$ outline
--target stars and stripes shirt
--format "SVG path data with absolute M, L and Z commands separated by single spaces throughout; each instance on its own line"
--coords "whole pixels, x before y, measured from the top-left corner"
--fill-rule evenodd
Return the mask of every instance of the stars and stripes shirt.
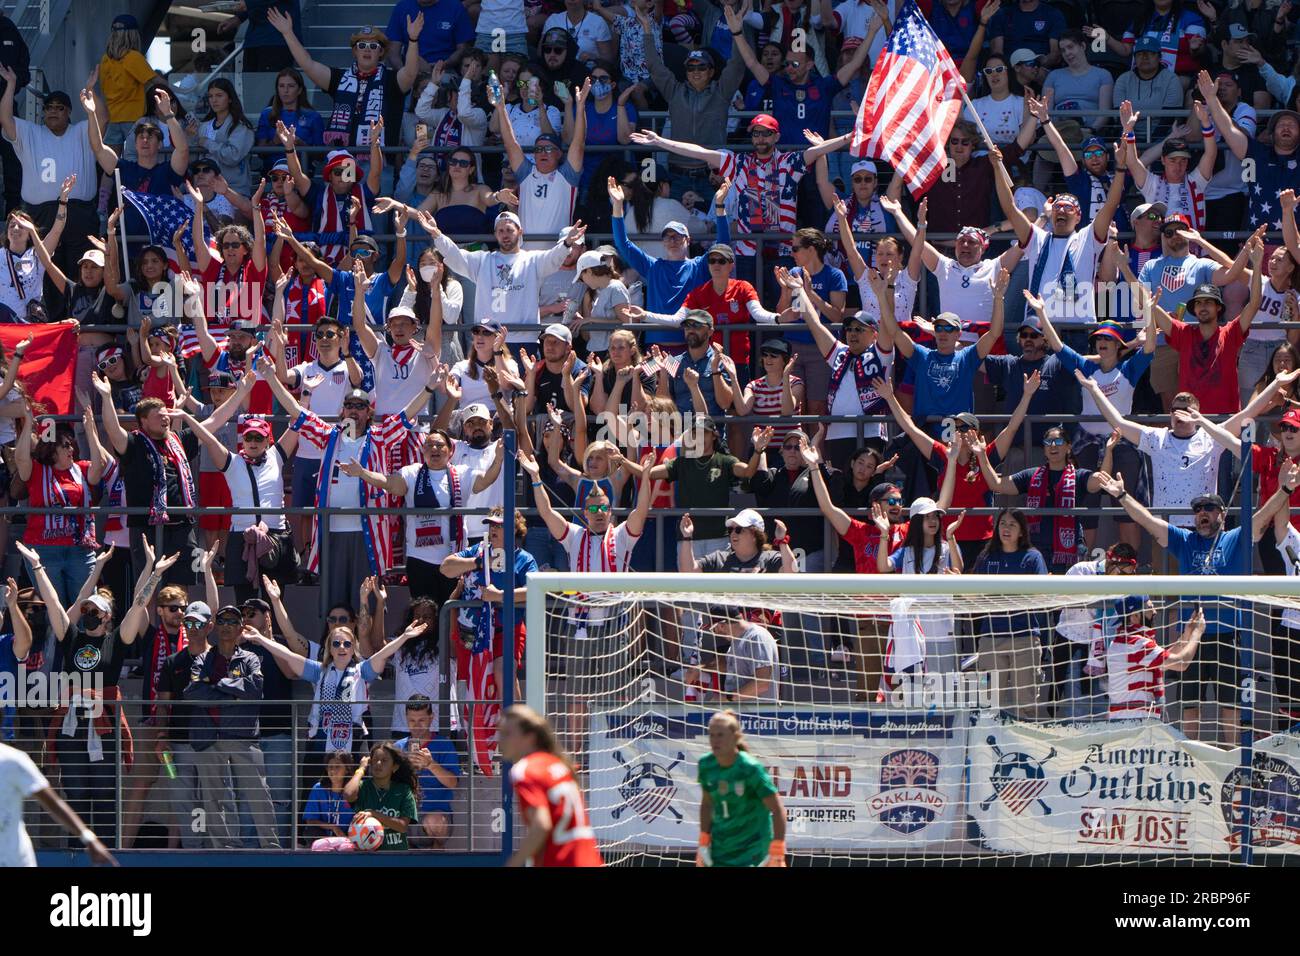
M 792 234 L 797 229 L 796 212 L 799 183 L 806 171 L 803 151 L 774 151 L 767 161 L 760 160 L 752 153 L 737 154 L 727 150 L 719 150 L 723 160 L 719 170 L 720 175 L 731 180 L 737 196 L 735 227 L 739 234 L 778 232 Z M 756 255 L 757 246 L 754 242 L 736 239 L 735 250 L 738 255 Z M 782 242 L 775 254 L 787 257 L 792 254 L 788 242 Z
M 1164 680 L 1164 666 L 1168 657 L 1168 651 L 1156 642 L 1153 628 L 1143 626 L 1133 629 L 1126 629 L 1115 635 L 1107 648 L 1107 665 L 1109 716 L 1111 720 L 1157 717 L 1161 715 L 1165 697 Z M 1098 623 L 1094 628 L 1094 633 L 1100 636 L 1101 627 Z

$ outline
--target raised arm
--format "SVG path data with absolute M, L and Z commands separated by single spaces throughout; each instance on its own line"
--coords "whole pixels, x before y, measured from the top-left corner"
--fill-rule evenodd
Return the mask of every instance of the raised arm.
M 1111 427 L 1119 430 L 1124 438 L 1134 445 L 1138 445 L 1146 428 L 1124 418 L 1105 395 L 1098 384 L 1092 379 L 1084 375 L 1080 369 L 1075 369 L 1075 376 L 1083 388 L 1091 394 L 1096 405 Z
M 266 16 L 267 22 L 279 32 L 295 61 L 304 74 L 318 87 L 325 91 L 329 88 L 331 73 L 330 68 L 324 64 L 314 60 L 294 34 L 292 17 L 273 6 L 267 9 Z M 418 50 L 418 44 L 410 41 L 409 46 Z
M 1169 543 L 1169 523 L 1153 515 L 1125 489 L 1122 476 L 1111 476 L 1098 472 L 1101 490 L 1116 499 L 1132 519 L 1151 535 L 1160 547 L 1167 548 Z
M 933 453 L 933 438 L 923 430 L 919 428 L 903 408 L 890 382 L 885 378 L 874 378 L 871 383 L 878 395 L 885 400 L 895 420 L 904 433 L 909 437 L 925 459 L 929 460 Z
M 980 336 L 974 346 L 981 359 L 987 358 L 997 343 L 1002 340 L 1005 308 L 1005 296 L 1010 280 L 1010 272 L 1004 268 L 1000 268 L 993 284 L 993 303 L 989 329 Z
M 111 175 L 115 169 L 118 162 L 118 157 L 114 150 L 104 143 L 97 115 L 97 107 L 95 97 L 92 91 L 84 87 L 80 95 L 81 103 L 88 117 L 87 130 L 91 151 L 100 167 L 107 174 Z
M 1016 204 L 1013 197 L 1013 183 L 1003 163 L 1001 150 L 992 145 L 989 149 L 990 162 L 992 163 L 999 202 L 1007 219 L 1015 232 L 1019 243 L 1023 246 L 1028 244 L 1032 235 L 1032 224 Z
M 1197 74 L 1196 85 L 1209 109 L 1215 127 L 1223 137 L 1225 143 L 1237 159 L 1244 160 L 1249 150 L 1249 137 L 1235 124 L 1218 98 L 1215 84 L 1207 71 L 1202 70 Z
M 119 456 L 127 452 L 128 438 L 120 423 L 112 398 L 111 384 L 99 372 L 93 372 L 92 377 L 92 384 L 101 398 L 101 416 L 105 434 L 112 449 Z
M 1039 122 L 1060 163 L 1062 177 L 1067 178 L 1075 174 L 1079 167 L 1072 151 L 1052 122 L 1045 96 L 1042 100 L 1034 98 L 1027 90 L 1025 96 L 1025 110 Z
M 1033 398 L 1041 384 L 1041 375 L 1039 370 L 1035 370 L 1025 377 L 1021 398 L 1007 423 L 995 439 L 994 446 L 1000 457 L 1005 458 L 1027 414 Z
M 820 456 L 815 446 L 810 443 L 802 445 L 801 452 L 804 462 L 808 466 L 810 479 L 815 492 L 819 509 L 841 537 L 847 533 L 852 523 L 850 516 L 832 502 L 820 466 Z
M 309 644 L 296 628 L 282 600 L 281 590 L 279 584 L 264 574 L 262 578 L 263 591 L 272 607 L 281 634 L 291 649 L 302 655 L 306 655 L 309 650 Z
M 915 246 L 918 232 L 916 227 L 906 215 L 899 201 L 891 197 L 882 197 L 880 201 L 883 209 L 894 217 L 900 232 L 910 245 Z M 922 247 L 923 262 L 926 268 L 935 272 L 940 267 L 941 252 L 927 241 L 923 241 Z
M 722 165 L 724 157 L 721 151 L 698 146 L 694 144 L 667 139 L 652 130 L 640 130 L 632 133 L 630 138 L 633 144 L 651 147 L 658 150 L 663 150 L 705 163 L 714 169 L 719 169 Z
M 545 486 L 540 477 L 540 467 L 534 458 L 520 454 L 518 458 L 519 465 L 529 477 L 538 511 L 555 541 L 562 540 L 568 532 L 568 522 L 554 510 Z

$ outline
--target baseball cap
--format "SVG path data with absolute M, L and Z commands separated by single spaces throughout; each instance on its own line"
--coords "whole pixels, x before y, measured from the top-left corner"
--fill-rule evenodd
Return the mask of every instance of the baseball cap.
M 933 498 L 927 497 L 918 497 L 912 503 L 909 509 L 909 518 L 916 518 L 935 513 L 940 515 L 944 515 L 945 511 L 939 507 L 937 503 Z
M 674 220 L 667 223 L 661 231 L 661 237 L 668 232 L 674 232 L 689 239 L 689 232 L 686 226 L 679 221 Z
M 233 374 L 228 371 L 222 370 L 212 370 L 208 376 L 208 384 L 209 388 L 233 388 L 235 385 L 235 380 Z
M 240 332 L 251 335 L 255 335 L 259 327 L 259 323 L 248 319 L 235 319 L 230 322 L 228 329 L 229 332 Z
M 553 134 L 543 133 L 537 136 L 534 142 L 534 149 L 543 143 L 546 143 L 554 146 L 562 152 L 563 148 L 562 143 L 559 137 Z
M 569 328 L 561 323 L 552 323 L 545 328 L 539 336 L 539 341 L 543 338 L 549 335 L 557 338 L 567 344 L 572 345 L 572 334 Z
M 489 514 L 482 519 L 485 524 L 504 525 L 505 521 L 503 515 L 497 514 Z
M 692 62 L 701 61 L 710 67 L 714 66 L 714 61 L 707 51 L 700 49 L 696 49 L 687 54 L 684 62 L 688 64 Z
M 599 251 L 589 250 L 581 254 L 578 259 L 575 268 L 576 272 L 580 275 L 584 270 L 592 268 L 598 268 L 606 265 L 603 255 Z
M 364 401 L 369 404 L 374 405 L 374 400 L 369 392 L 361 388 L 353 388 L 346 392 L 343 398 L 344 404 L 348 401 Z
M 83 604 L 88 604 L 96 609 L 102 614 L 111 614 L 112 607 L 108 600 L 100 594 L 94 593 L 84 600 Z
M 870 160 L 860 160 L 852 165 L 850 175 L 862 172 L 868 172 L 878 176 L 878 169 L 875 163 Z
M 327 160 L 322 172 L 323 177 L 327 180 L 334 169 L 348 163 L 355 163 L 355 159 L 350 152 L 343 150 L 331 150 L 327 155 Z
M 758 114 L 749 121 L 748 128 L 751 129 L 758 127 L 768 129 L 779 133 L 780 129 L 779 123 L 771 114 Z
M 1016 332 L 1027 329 L 1037 334 L 1042 335 L 1041 321 L 1036 313 L 1032 310 L 1026 310 L 1026 314 Z
M 545 32 L 542 37 L 542 46 L 551 43 L 556 43 L 567 46 L 569 39 L 569 33 L 562 27 L 553 27 Z
M 1283 415 L 1279 422 L 1280 425 L 1288 425 L 1300 427 L 1300 408 L 1291 408 Z
M 240 608 L 234 605 L 229 604 L 219 607 L 212 617 L 219 618 L 225 615 L 233 614 L 239 616 L 242 623 L 242 612 Z
M 270 604 L 263 599 L 257 597 L 253 597 L 244 601 L 241 606 L 241 609 L 246 610 L 251 608 L 266 613 L 270 613 L 271 609 Z
M 68 94 L 61 90 L 54 90 L 45 95 L 44 100 L 44 106 L 48 106 L 56 104 L 61 104 L 70 109 L 72 108 L 72 102 Z
M 201 625 L 207 624 L 212 618 L 213 614 L 208 604 L 202 601 L 193 601 L 185 609 L 183 617 L 187 620 L 192 619 L 198 620 Z
M 97 249 L 91 249 L 82 254 L 77 263 L 85 262 L 89 262 L 94 265 L 101 267 L 105 267 L 105 257 L 103 252 Z
M 1268 130 L 1271 134 L 1280 120 L 1285 117 L 1289 117 L 1300 124 L 1300 113 L 1289 109 L 1282 109 L 1274 113 L 1269 122 Z
M 1162 147 L 1161 154 L 1162 158 L 1166 158 L 1180 156 L 1190 159 L 1192 154 L 1185 140 L 1180 138 L 1172 138 L 1165 141 Z
M 461 413 L 461 419 L 462 425 L 469 420 L 475 418 L 480 418 L 489 422 L 491 421 L 491 414 L 486 405 L 479 403 L 474 403 L 463 409 Z
M 239 424 L 237 431 L 240 436 L 249 433 L 258 434 L 268 438 L 272 435 L 272 429 L 270 423 L 263 418 L 259 417 L 250 417 Z
M 1222 509 L 1226 509 L 1224 499 L 1216 493 L 1211 493 L 1195 496 L 1189 504 L 1194 510 L 1198 505 L 1207 504 Z
M 1229 39 L 1236 40 L 1244 39 L 1257 35 L 1244 24 L 1239 22 L 1234 22 L 1229 24 L 1227 33 Z
M 192 176 L 204 171 L 219 173 L 220 169 L 219 165 L 211 159 L 206 157 L 201 157 L 194 160 L 190 166 L 190 175 Z
M 933 324 L 937 327 L 941 324 L 950 325 L 960 330 L 964 330 L 966 326 L 965 321 L 954 312 L 944 312 L 935 317 Z
M 1167 225 L 1176 223 L 1187 228 L 1191 226 L 1190 220 L 1186 214 L 1168 214 L 1164 219 L 1162 223 L 1162 228 Z
M 726 520 L 725 525 L 729 528 L 747 528 L 761 531 L 764 527 L 764 519 L 755 509 L 743 509 L 734 516 Z
M 760 354 L 765 353 L 771 353 L 786 356 L 790 355 L 790 345 L 782 338 L 775 338 L 764 341 L 759 348 Z
M 419 321 L 413 309 L 408 306 L 402 305 L 398 305 L 391 309 L 388 314 L 388 322 L 397 317 L 404 317 L 408 318 L 413 322 L 418 325 Z
M 705 310 L 699 309 L 691 309 L 686 314 L 681 323 L 683 325 L 690 323 L 703 325 L 707 327 L 712 328 L 714 324 L 713 318 L 711 314 Z
M 855 322 L 861 325 L 865 328 L 874 329 L 878 328 L 878 319 L 872 314 L 863 310 L 844 315 L 841 324 L 842 329 L 847 329 L 849 324 Z
M 1119 616 L 1126 617 L 1130 614 L 1140 612 L 1145 609 L 1149 599 L 1147 595 L 1128 595 L 1115 601 L 1113 605 L 1114 612 Z
M 1091 148 L 1100 148 L 1105 149 L 1106 145 L 1103 140 L 1096 136 L 1091 136 L 1083 141 L 1080 148 L 1085 151 Z
M 1131 219 L 1139 219 L 1145 217 L 1152 211 L 1156 212 L 1163 222 L 1167 214 L 1167 207 L 1165 203 L 1161 202 L 1150 202 L 1143 203 L 1134 208 L 1131 214 Z
M 508 210 L 500 213 L 494 220 L 494 227 L 504 221 L 512 223 L 522 231 L 522 223 L 518 215 Z
M 978 431 L 980 428 L 980 422 L 977 416 L 969 412 L 963 412 L 953 416 L 953 422 L 966 425 Z
M 138 21 L 133 15 L 127 14 L 121 14 L 116 16 L 112 22 L 111 26 L 129 30 L 139 29 L 139 25 Z
M 562 228 L 558 234 L 558 242 L 567 242 L 574 234 L 577 231 L 575 226 L 571 225 Z M 581 245 L 586 246 L 585 235 L 573 238 L 573 245 Z
M 1137 40 L 1132 51 L 1136 54 L 1144 52 L 1161 53 L 1161 44 L 1157 37 L 1150 35 L 1145 35 Z
M 1012 52 L 1009 61 L 1012 67 L 1038 62 L 1039 54 L 1027 48 L 1020 48 Z
M 1188 301 L 1188 305 L 1198 299 L 1209 299 L 1222 305 L 1224 301 L 1221 290 L 1215 285 L 1211 283 L 1202 283 L 1196 287 L 1192 295 Z
M 721 255 L 730 260 L 735 261 L 735 252 L 730 245 L 723 243 L 715 243 L 708 248 L 708 256 L 716 253 Z
M 351 241 L 349 248 L 360 246 L 365 246 L 371 249 L 378 255 L 379 249 L 378 242 L 372 236 L 363 234 L 356 237 Z
M 502 323 L 498 320 L 493 318 L 489 318 L 479 321 L 475 321 L 471 328 L 471 333 L 477 330 L 482 329 L 494 335 L 503 328 Z
M 709 416 L 699 416 L 694 419 L 696 427 L 718 434 L 718 429 L 716 422 Z

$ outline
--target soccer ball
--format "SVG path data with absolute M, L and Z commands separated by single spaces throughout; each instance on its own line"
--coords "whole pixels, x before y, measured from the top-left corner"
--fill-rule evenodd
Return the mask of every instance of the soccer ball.
M 348 836 L 353 843 L 359 850 L 372 851 L 376 850 L 382 845 L 384 838 L 384 827 L 376 818 L 367 817 L 359 820 L 355 820 L 349 825 Z

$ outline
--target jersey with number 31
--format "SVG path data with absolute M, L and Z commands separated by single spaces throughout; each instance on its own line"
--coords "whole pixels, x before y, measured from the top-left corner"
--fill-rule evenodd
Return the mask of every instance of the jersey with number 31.
M 511 769 L 511 781 L 522 812 L 527 807 L 548 807 L 553 828 L 543 850 L 533 859 L 533 865 L 549 867 L 587 867 L 603 865 L 589 821 L 580 789 L 567 765 L 559 758 L 551 754 L 538 751 L 520 760 Z

